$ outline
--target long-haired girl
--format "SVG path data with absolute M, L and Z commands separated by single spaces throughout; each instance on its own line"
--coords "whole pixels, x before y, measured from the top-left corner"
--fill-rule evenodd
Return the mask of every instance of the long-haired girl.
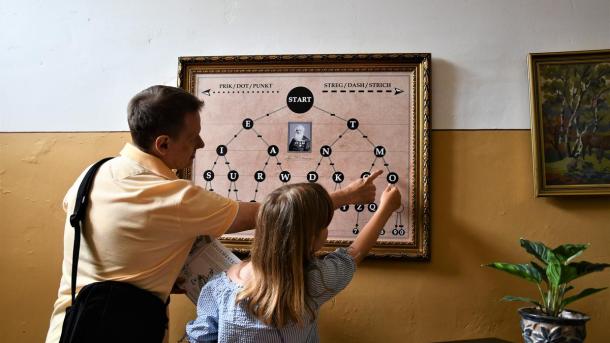
M 212 278 L 203 288 L 197 306 L 197 318 L 187 324 L 187 334 L 191 342 L 319 342 L 316 319 L 317 311 L 323 303 L 329 300 L 348 285 L 355 271 L 355 265 L 360 262 L 375 242 L 380 231 L 390 216 L 400 205 L 401 197 L 399 191 L 390 185 L 383 191 L 379 208 L 348 249 L 340 248 L 320 259 L 314 255 L 324 244 L 335 207 L 333 200 L 322 186 L 316 183 L 301 183 L 282 186 L 268 195 L 258 213 L 256 231 L 251 252 L 251 259 L 232 266 L 229 270 Z

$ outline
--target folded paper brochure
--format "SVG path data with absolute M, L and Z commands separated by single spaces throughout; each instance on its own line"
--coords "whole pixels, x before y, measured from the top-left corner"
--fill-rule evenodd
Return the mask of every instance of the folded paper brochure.
M 196 305 L 202 287 L 213 275 L 226 270 L 232 265 L 240 262 L 239 258 L 217 240 L 208 236 L 199 236 L 195 241 L 184 265 L 176 281 L 176 287 L 182 290 L 191 301 Z

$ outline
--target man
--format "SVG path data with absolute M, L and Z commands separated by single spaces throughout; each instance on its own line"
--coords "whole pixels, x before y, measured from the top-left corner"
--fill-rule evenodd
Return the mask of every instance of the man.
M 299 124 L 295 126 L 295 131 L 294 135 L 289 144 L 289 151 L 304 151 L 306 152 L 311 151 L 311 141 L 308 137 L 304 135 L 305 129 L 304 125 Z
M 90 204 L 84 225 L 78 268 L 76 291 L 93 282 L 112 280 L 129 283 L 150 292 L 166 302 L 195 238 L 200 235 L 218 236 L 253 228 L 259 203 L 237 202 L 194 185 L 190 181 L 177 178 L 172 169 L 180 169 L 191 166 L 196 150 L 205 146 L 200 134 L 200 114 L 203 102 L 182 89 L 166 86 L 153 86 L 135 95 L 128 105 L 128 120 L 133 144 L 126 144 L 119 156 L 103 164 L 96 175 L 90 195 Z M 47 343 L 57 343 L 61 334 L 65 310 L 71 303 L 71 275 L 74 234 L 69 218 L 73 211 L 77 189 L 86 171 L 81 175 L 67 192 L 63 205 L 67 215 L 64 231 L 64 255 L 61 281 L 46 340 Z M 365 203 L 374 201 L 375 188 L 372 182 L 375 174 L 367 180 L 357 180 L 341 191 L 332 194 L 336 207 L 349 203 Z

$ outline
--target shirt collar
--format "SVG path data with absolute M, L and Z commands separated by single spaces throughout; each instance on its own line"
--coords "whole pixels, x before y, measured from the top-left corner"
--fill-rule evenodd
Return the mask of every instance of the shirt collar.
M 162 176 L 168 179 L 173 180 L 178 179 L 175 173 L 160 159 L 155 156 L 142 151 L 137 147 L 130 143 L 126 143 L 122 150 L 121 149 L 120 155 L 130 159 L 136 162 L 142 166 L 152 171 L 157 174 Z

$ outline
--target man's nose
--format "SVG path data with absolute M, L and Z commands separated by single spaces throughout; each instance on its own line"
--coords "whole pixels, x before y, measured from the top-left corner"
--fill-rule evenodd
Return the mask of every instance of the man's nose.
M 196 145 L 196 149 L 199 149 L 204 147 L 205 145 L 205 144 L 202 138 L 200 137 L 199 136 L 197 147 Z

